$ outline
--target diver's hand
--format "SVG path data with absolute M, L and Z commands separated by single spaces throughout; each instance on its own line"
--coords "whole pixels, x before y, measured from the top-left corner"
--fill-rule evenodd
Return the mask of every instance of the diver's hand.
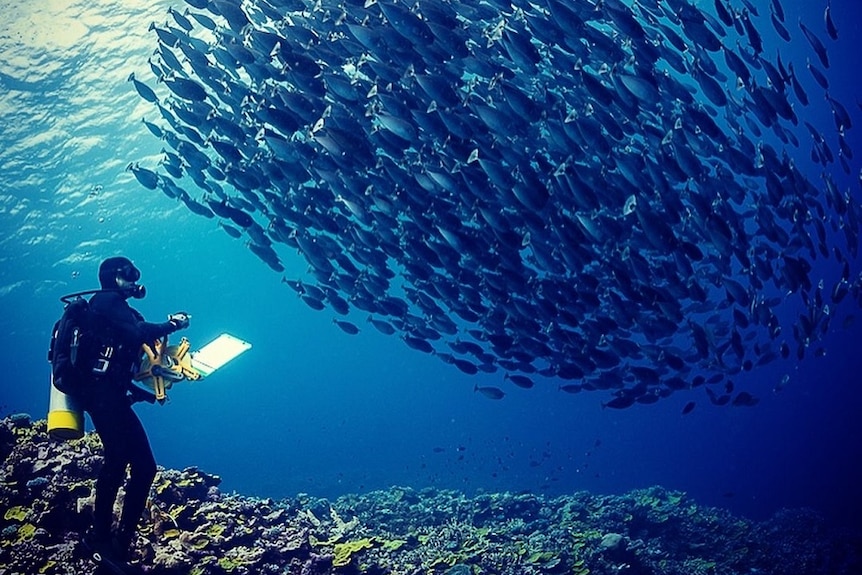
M 146 402 L 152 404 L 156 401 L 156 396 L 153 394 L 135 385 L 130 385 L 128 389 L 128 397 L 131 404 L 142 402 Z
M 168 316 L 168 320 L 173 326 L 175 330 L 185 329 L 188 328 L 191 316 L 185 312 L 178 312 Z

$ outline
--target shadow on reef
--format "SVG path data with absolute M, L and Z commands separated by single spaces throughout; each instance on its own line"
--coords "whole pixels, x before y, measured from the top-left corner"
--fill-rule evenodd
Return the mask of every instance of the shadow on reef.
M 346 495 L 332 502 L 304 494 L 278 501 L 220 493 L 219 478 L 192 467 L 181 471 L 161 469 L 152 488 L 148 512 L 134 546 L 132 565 L 141 573 L 205 575 L 235 574 L 363 575 L 515 575 L 548 574 L 588 575 L 725 575 L 764 573 L 780 575 L 849 575 L 862 572 L 862 535 L 830 532 L 813 511 L 785 510 L 761 524 L 733 516 L 724 510 L 699 506 L 684 494 L 654 487 L 616 496 L 603 496 L 582 492 L 551 499 L 529 493 L 488 493 L 469 497 L 454 491 L 394 487 L 384 491 Z M 33 421 L 25 414 L 0 419 L 0 511 L 0 565 L 6 574 L 80 574 L 97 572 L 80 541 L 92 518 L 94 478 L 101 463 L 100 442 L 94 433 L 67 443 L 54 442 L 47 436 L 44 421 Z

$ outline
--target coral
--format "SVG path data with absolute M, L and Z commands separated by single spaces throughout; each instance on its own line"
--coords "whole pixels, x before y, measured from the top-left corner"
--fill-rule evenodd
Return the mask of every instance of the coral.
M 35 525 L 28 523 L 19 527 L 17 532 L 18 538 L 14 544 L 18 544 L 22 542 L 31 540 L 35 536 L 37 529 Z
M 228 550 L 226 554 L 222 556 L 218 559 L 217 563 L 221 569 L 228 573 L 239 572 L 245 572 L 256 573 L 256 569 L 248 570 L 258 562 L 264 552 L 260 548 L 253 549 L 241 546 L 239 546 Z
M 394 539 L 390 540 L 385 540 L 381 542 L 382 547 L 388 551 L 395 551 L 399 549 L 407 543 L 407 541 L 402 539 Z
M 24 507 L 19 505 L 9 508 L 4 515 L 4 520 L 22 521 L 26 518 L 28 514 L 28 510 Z
M 349 564 L 356 554 L 365 549 L 370 549 L 376 546 L 376 542 L 370 538 L 366 538 L 358 540 L 335 544 L 334 548 L 333 567 L 343 567 Z
M 811 511 L 785 511 L 760 524 L 733 516 L 723 510 L 700 506 L 681 493 L 655 487 L 615 496 L 576 493 L 551 500 L 535 494 L 486 493 L 471 498 L 457 491 L 400 487 L 364 494 L 348 494 L 333 501 L 302 495 L 283 501 L 220 494 L 218 477 L 191 466 L 181 471 L 161 469 L 151 492 L 148 515 L 135 542 L 133 557 L 143 570 L 195 575 L 331 575 L 335 573 L 374 575 L 530 575 L 547 574 L 592 575 L 629 574 L 698 575 L 755 573 L 818 575 L 848 575 L 862 571 L 857 549 L 862 548 L 862 538 L 857 534 L 837 537 Z M 72 442 L 54 443 L 47 438 L 44 422 L 21 416 L 0 420 L 0 453 L 6 454 L 0 469 L 0 562 L 3 572 L 37 574 L 93 572 L 79 540 L 91 521 L 94 476 L 100 464 L 100 442 L 92 433 Z
M 616 533 L 608 533 L 601 538 L 600 546 L 603 550 L 612 552 L 624 550 L 626 546 L 626 542 L 623 535 Z
M 330 508 L 330 517 L 334 526 L 332 529 L 336 537 L 339 538 L 353 530 L 358 524 L 358 520 L 355 516 L 350 521 L 345 521 L 340 517 L 338 513 L 334 508 Z

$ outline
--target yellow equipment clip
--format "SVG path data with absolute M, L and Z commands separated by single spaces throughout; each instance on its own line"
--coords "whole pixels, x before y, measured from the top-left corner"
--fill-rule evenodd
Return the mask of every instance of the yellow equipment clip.
M 135 375 L 134 379 L 151 388 L 154 392 L 157 400 L 161 401 L 166 398 L 166 390 L 171 388 L 173 383 L 184 380 L 199 380 L 203 376 L 191 365 L 190 344 L 184 336 L 179 344 L 167 347 L 167 335 L 163 338 L 155 341 L 152 345 L 142 344 L 142 350 L 145 356 L 140 371 Z

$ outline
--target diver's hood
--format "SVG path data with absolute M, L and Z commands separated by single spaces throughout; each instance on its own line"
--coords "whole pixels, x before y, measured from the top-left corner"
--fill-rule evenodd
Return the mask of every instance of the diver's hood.
M 100 284 L 102 288 L 110 289 L 116 287 L 116 278 L 119 277 L 129 283 L 133 284 L 139 280 L 141 276 L 140 272 L 127 257 L 115 257 L 107 258 L 100 264 L 98 274 Z
M 140 270 L 126 257 L 119 256 L 105 259 L 101 264 L 99 268 L 99 278 L 100 284 L 103 290 L 119 290 L 127 298 L 142 299 L 146 294 L 146 288 L 142 285 L 137 284 L 141 276 Z M 120 287 L 117 286 L 117 277 L 125 281 L 127 285 Z

